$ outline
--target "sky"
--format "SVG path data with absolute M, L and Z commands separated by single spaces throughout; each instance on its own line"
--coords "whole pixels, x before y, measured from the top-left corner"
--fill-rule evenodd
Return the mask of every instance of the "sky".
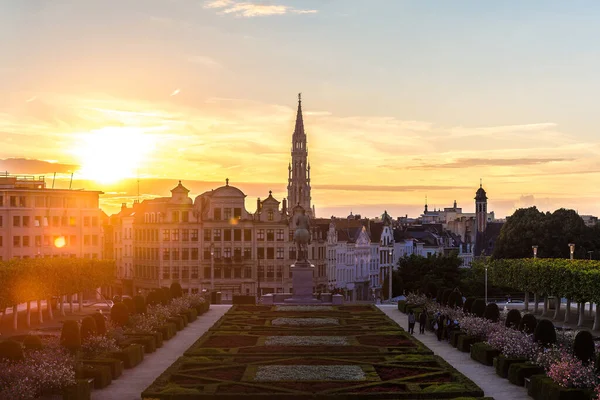
M 226 178 L 247 195 L 247 211 L 254 212 L 257 197 L 266 198 L 270 189 L 278 200 L 286 196 L 287 172 L 298 94 L 301 91 L 311 167 L 312 198 L 318 217 L 345 216 L 351 212 L 374 218 L 386 210 L 393 216 L 420 215 L 426 198 L 430 209 L 450 207 L 455 199 L 465 212 L 474 211 L 474 195 L 481 179 L 496 217 L 510 215 L 516 208 L 534 205 L 543 210 L 572 207 L 582 214 L 600 215 L 600 140 L 596 98 L 600 90 L 600 23 L 600 3 L 593 1 L 522 1 L 282 0 L 145 0 L 105 1 L 24 0 L 0 2 L 0 170 L 15 174 L 45 175 L 49 183 L 57 172 L 55 187 L 71 187 L 102 190 L 101 207 L 110 214 L 123 202 L 168 195 L 179 179 L 194 195 L 224 185 Z

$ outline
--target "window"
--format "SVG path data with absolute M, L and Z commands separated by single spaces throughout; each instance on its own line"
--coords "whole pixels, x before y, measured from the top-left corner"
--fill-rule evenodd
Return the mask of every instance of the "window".
M 271 247 L 270 247 L 268 248 L 267 249 L 267 259 L 274 259 L 275 257 L 274 258 L 275 253 L 275 249 Z
M 3 216 L 0 215 L 0 227 L 4 226 L 3 225 Z
M 183 265 L 182 270 L 181 278 L 186 280 L 189 279 L 189 268 L 188 266 L 184 266 Z
M 83 219 L 83 226 L 86 227 L 90 226 L 90 218 L 89 216 L 85 216 Z
M 45 205 L 45 198 L 42 196 L 36 196 L 35 199 L 35 207 L 43 208 Z
M 284 259 L 284 248 L 282 247 L 278 247 L 277 250 L 277 259 Z
M 179 279 L 179 266 L 173 266 L 172 269 L 172 279 Z
M 252 230 L 250 229 L 244 229 L 244 241 L 248 241 L 246 242 L 252 241 Z
M 242 240 L 242 233 L 241 229 L 235 229 L 233 230 L 234 236 L 234 241 L 236 241 L 238 242 Z
M 224 241 L 231 241 L 232 237 L 231 232 L 232 234 L 231 229 L 225 229 L 223 230 L 224 236 Z
M 273 210 L 268 210 L 267 217 L 268 221 L 273 221 L 274 217 L 274 213 Z
M 4 246 L 3 245 L 3 236 L 0 236 L 0 247 Z M 1 256 L 0 259 L 1 261 Z
M 177 211 L 173 211 L 172 214 L 172 222 L 179 222 L 179 212 Z
M 169 279 L 170 277 L 170 268 L 168 266 L 164 266 L 163 269 L 163 279 Z
M 44 246 L 50 246 L 50 236 L 48 235 L 44 235 Z
M 233 217 L 236 219 L 241 219 L 241 214 L 242 216 L 241 210 L 243 209 L 239 208 L 234 208 L 233 211 Z
M 213 229 L 213 240 L 216 241 L 221 241 L 221 229 Z
M 219 266 L 215 266 L 214 269 L 214 276 L 216 279 L 220 279 L 221 277 L 221 267 Z
M 209 248 L 205 248 L 203 252 L 203 259 L 206 260 L 210 260 L 211 258 L 210 250 Z
M 179 229 L 173 229 L 172 231 L 171 240 L 174 241 L 179 241 Z
M 0 195 L 0 207 L 3 207 L 4 205 L 4 196 L 2 195 Z
M 274 230 L 272 229 L 267 229 L 267 241 L 269 241 L 271 242 L 275 240 L 274 234 Z
M 277 278 L 280 278 L 281 279 L 283 275 L 283 267 L 280 265 L 278 265 L 276 270 Z
M 17 197 L 15 196 L 10 196 L 10 207 L 17 207 Z
M 66 216 L 62 216 L 61 219 L 61 226 L 64 227 L 68 226 L 68 217 Z
M 265 251 L 264 247 L 258 247 L 257 250 L 257 258 L 260 260 L 265 258 Z
M 93 227 L 97 227 L 98 225 L 98 221 L 99 223 L 98 217 L 94 216 L 93 218 L 92 216 L 91 223 Z
M 198 229 L 192 229 L 191 232 L 191 241 L 198 241 Z
M 252 249 L 250 248 L 244 248 L 244 258 L 245 260 L 249 260 L 252 259 Z
M 19 196 L 19 207 L 24 207 L 28 206 L 25 204 L 27 203 L 26 200 L 26 196 Z
M 84 235 L 84 246 L 89 246 L 90 244 L 90 235 Z
M 52 225 L 53 227 L 57 227 L 60 226 L 60 217 L 58 216 L 53 216 L 52 219 Z
M 163 241 L 169 241 L 170 239 L 170 230 L 168 229 L 163 229 Z
M 180 257 L 179 250 L 178 248 L 173 248 L 171 252 L 171 259 L 177 261 L 178 261 Z
M 224 247 L 224 258 L 229 259 L 231 258 L 231 249 L 230 247 L 226 247 L 225 249 Z
M 98 240 L 98 235 L 92 235 L 92 244 L 93 246 L 97 246 L 99 241 Z
M 73 227 L 76 226 L 76 217 L 69 217 L 69 226 Z
M 257 241 L 264 241 L 265 236 L 265 232 L 264 229 L 259 229 L 257 232 Z
M 170 249 L 163 249 L 163 260 L 170 260 Z
M 225 269 L 224 267 L 224 279 L 231 279 L 231 269 L 230 267 L 226 267 Z
M 36 235 L 35 238 L 35 246 L 37 247 L 41 247 L 42 243 L 42 239 L 41 235 Z
M 221 220 L 221 210 L 220 208 L 216 208 L 215 210 L 214 208 L 214 220 Z
M 274 266 L 272 265 L 268 265 L 267 268 L 267 278 L 274 278 Z
M 237 246 L 234 250 L 233 254 L 234 256 L 234 260 L 238 262 L 242 260 L 242 249 L 238 247 Z
M 210 242 L 211 240 L 211 229 L 204 229 L 204 241 L 206 242 Z
M 294 232 L 294 231 L 295 230 L 291 229 L 289 231 L 289 239 L 287 239 L 291 242 L 295 241 L 294 240 L 293 238 Z
M 30 245 L 30 236 L 23 236 L 22 241 L 23 246 L 25 247 L 29 247 Z
M 192 248 L 191 251 L 191 259 L 194 260 L 198 260 L 198 249 L 196 248 Z
M 22 223 L 23 221 L 23 227 L 29 227 L 30 225 L 30 216 L 23 216 Z
M 13 236 L 13 246 L 16 247 L 20 247 L 21 241 L 21 240 L 20 236 Z
M 252 277 L 252 268 L 250 266 L 246 266 L 244 269 L 244 278 L 247 279 L 251 279 Z
M 191 278 L 193 279 L 197 279 L 198 277 L 199 270 L 197 265 L 193 265 L 191 269 Z
M 183 229 L 182 232 L 182 241 L 186 242 L 189 241 L 189 229 Z
M 21 217 L 19 216 L 13 216 L 13 227 L 20 227 L 21 225 Z
M 189 250 L 188 248 L 184 248 L 182 249 L 181 258 L 183 260 L 189 260 Z
M 241 279 L 242 275 L 242 271 L 241 268 L 234 268 L 234 278 L 239 279 Z
M 230 208 L 224 208 L 224 219 L 226 220 L 230 220 L 232 216 L 232 209 Z
M 289 252 L 289 259 L 294 260 L 296 259 L 296 248 L 294 247 L 290 247 Z
M 278 229 L 276 232 L 276 240 L 279 241 L 284 241 L 284 230 L 282 229 Z
M 182 222 L 187 222 L 185 223 L 189 222 L 189 212 L 187 211 L 183 211 L 181 212 Z

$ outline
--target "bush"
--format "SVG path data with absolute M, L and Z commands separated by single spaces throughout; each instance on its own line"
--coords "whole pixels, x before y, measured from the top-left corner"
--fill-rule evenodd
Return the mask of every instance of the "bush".
M 538 322 L 536 318 L 533 314 L 529 313 L 523 316 L 519 324 L 519 328 L 518 329 L 523 332 L 530 334 L 534 333 Z
M 472 304 L 471 310 L 470 312 L 478 317 L 482 318 L 484 315 L 486 309 L 486 305 L 484 300 L 482 299 L 475 299 Z
M 147 305 L 151 305 L 154 306 L 158 304 L 162 304 L 162 298 L 163 296 L 162 291 L 158 290 L 152 290 L 147 296 L 146 301 Z
M 498 307 L 497 304 L 493 303 L 489 303 L 485 308 L 484 317 L 489 320 L 493 322 L 497 322 L 498 321 L 500 316 L 500 312 Z
M 96 330 L 98 335 L 105 335 L 106 333 L 106 323 L 104 315 L 103 316 L 100 312 L 92 314 L 92 318 L 94 318 L 96 325 Z
M 437 290 L 436 297 L 436 301 L 438 304 L 442 304 L 442 302 L 443 294 L 445 290 L 444 288 L 440 288 Z
M 471 313 L 472 306 L 475 300 L 476 299 L 472 297 L 468 297 L 465 301 L 463 307 L 463 312 L 467 313 Z
M 30 350 L 40 350 L 43 348 L 43 344 L 39 336 L 35 335 L 29 335 L 24 338 L 23 343 L 25 349 Z
M 122 303 L 127 307 L 129 313 L 131 314 L 135 314 L 136 312 L 136 308 L 134 300 L 131 298 L 124 298 Z
M 402 312 L 405 312 L 405 308 L 407 303 L 403 300 L 399 300 L 397 304 L 398 310 Z
M 525 363 L 514 363 L 509 366 L 508 373 L 508 380 L 512 383 L 518 386 L 524 387 L 525 379 L 537 374 L 543 374 L 544 370 L 539 366 L 527 362 Z
M 573 355 L 581 361 L 586 365 L 590 363 L 590 361 L 595 360 L 595 346 L 592 334 L 587 331 L 580 331 L 576 336 L 574 341 L 573 348 Z
M 133 298 L 133 299 L 135 307 L 135 313 L 140 314 L 145 314 L 147 310 L 146 309 L 146 302 L 143 296 L 139 295 L 138 295 Z
M 481 342 L 472 344 L 470 352 L 472 359 L 481 363 L 488 366 L 492 366 L 494 357 L 500 356 L 500 351 L 486 343 Z
M 541 319 L 538 323 L 535 329 L 534 334 L 534 340 L 546 348 L 550 347 L 552 344 L 556 343 L 556 332 L 555 328 L 553 324 L 550 320 L 546 319 Z
M 121 326 L 125 326 L 129 319 L 129 310 L 127 306 L 123 303 L 117 303 L 112 307 L 111 312 L 111 321 L 115 323 L 116 325 Z
M 77 321 L 73 320 L 64 321 L 61 334 L 60 342 L 62 346 L 73 352 L 77 351 L 81 346 L 81 338 L 79 326 Z
M 171 302 L 172 298 L 171 292 L 169 288 L 164 287 L 164 288 L 161 289 L 163 295 L 161 299 L 163 305 L 167 305 Z
M 452 308 L 458 307 L 462 307 L 463 306 L 463 302 L 461 293 L 456 291 L 454 291 L 449 295 L 448 302 L 448 306 Z
M 172 299 L 173 298 L 178 298 L 182 297 L 183 293 L 181 285 L 177 282 L 173 282 L 170 287 L 170 291 Z
M 515 309 L 512 309 L 508 312 L 505 324 L 506 327 L 514 329 L 518 329 L 521 321 L 521 316 L 520 311 Z
M 0 342 L 0 360 L 7 360 L 12 362 L 16 362 L 24 360 L 23 350 L 21 344 L 11 339 Z
M 81 339 L 83 341 L 87 340 L 89 337 L 94 336 L 97 334 L 97 329 L 96 322 L 94 318 L 90 316 L 86 316 L 82 321 L 80 333 Z
M 443 291 L 442 298 L 442 302 L 441 304 L 445 306 L 448 305 L 448 301 L 449 297 L 452 292 L 452 290 L 450 289 L 446 289 Z
M 428 282 L 424 291 L 427 297 L 432 298 L 437 295 L 437 289 L 438 291 L 437 285 L 433 282 Z

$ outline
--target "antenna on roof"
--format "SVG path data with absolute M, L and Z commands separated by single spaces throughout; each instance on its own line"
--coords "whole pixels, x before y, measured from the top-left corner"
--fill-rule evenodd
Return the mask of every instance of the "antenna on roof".
M 73 173 L 72 171 L 71 175 L 69 187 L 69 190 L 71 190 L 72 186 L 73 177 Z
M 52 189 L 54 189 L 55 178 L 56 176 L 56 172 L 54 172 L 54 175 L 52 183 Z

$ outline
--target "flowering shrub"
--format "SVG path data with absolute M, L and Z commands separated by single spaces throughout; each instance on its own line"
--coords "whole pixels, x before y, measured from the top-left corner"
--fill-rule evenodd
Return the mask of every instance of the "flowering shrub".
M 201 294 L 197 293 L 192 293 L 194 294 L 185 295 L 184 298 L 186 298 L 189 302 L 191 307 L 195 308 L 196 307 L 200 305 L 205 303 L 205 299 L 204 298 Z
M 106 336 L 114 340 L 118 343 L 126 339 L 123 327 L 119 326 L 110 320 L 108 320 L 106 326 Z
M 564 353 L 561 359 L 550 365 L 547 375 L 555 382 L 561 386 L 567 388 L 587 388 L 594 387 L 597 383 L 598 380 L 595 374 L 594 367 L 591 365 L 586 366 L 579 360 L 573 356 L 567 353 Z
M 556 336 L 557 340 L 556 343 L 561 346 L 565 348 L 572 348 L 573 346 L 575 337 L 578 332 L 579 331 L 569 330 L 556 330 Z
M 151 312 L 144 314 L 140 314 L 132 315 L 130 318 L 129 324 L 125 327 L 125 331 L 129 333 L 151 333 L 155 331 L 164 324 L 163 318 L 156 314 Z
M 191 302 L 188 295 L 184 297 L 174 298 L 171 302 L 167 307 L 171 310 L 173 316 L 174 315 L 175 315 L 183 313 L 187 311 L 191 308 Z
M 82 350 L 85 358 L 93 358 L 102 354 L 107 353 L 114 351 L 118 351 L 119 348 L 115 339 L 109 336 L 95 335 L 96 336 L 91 336 L 87 339 L 86 339 L 82 345 Z
M 555 344 L 551 347 L 546 349 L 541 348 L 533 360 L 536 364 L 543 368 L 547 372 L 549 371 L 550 367 L 558 362 L 563 358 L 568 356 L 572 356 L 569 349 Z
M 156 319 L 156 323 L 160 326 L 164 325 L 171 316 L 175 314 L 172 313 L 172 309 L 167 306 L 161 305 L 157 305 L 148 307 L 148 314 L 152 314 Z
M 522 358 L 533 359 L 537 354 L 539 347 L 533 340 L 533 336 L 513 329 L 503 327 L 490 332 L 487 338 L 487 343 L 491 346 L 498 350 L 505 356 L 511 358 Z
M 478 337 L 486 340 L 491 333 L 495 331 L 501 330 L 503 327 L 502 323 L 498 322 L 494 322 L 481 318 L 473 316 L 466 316 L 458 319 L 461 330 L 468 335 Z
M 423 305 L 427 303 L 428 300 L 426 296 L 422 294 L 413 293 L 409 293 L 406 297 L 406 302 L 409 304 L 419 305 Z

